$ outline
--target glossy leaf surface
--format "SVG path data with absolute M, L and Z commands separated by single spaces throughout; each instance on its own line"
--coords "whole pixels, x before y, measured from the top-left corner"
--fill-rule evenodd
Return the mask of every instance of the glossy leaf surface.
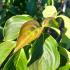
M 30 68 L 30 70 L 56 70 L 58 67 L 60 63 L 60 56 L 56 46 L 57 47 L 58 45 L 57 42 L 53 39 L 53 37 L 49 36 L 48 38 L 45 39 L 45 41 L 43 42 L 43 39 L 41 38 L 35 42 L 35 44 L 31 46 L 33 46 L 33 49 L 32 49 L 32 57 L 30 63 L 32 64 L 30 66 L 29 68 Z M 44 44 L 43 44 L 44 43 Z M 36 61 L 35 61 L 36 60 Z M 35 62 L 34 61 L 35 61 Z
M 5 65 L 3 69 L 4 70 L 28 70 L 27 63 L 27 61 L 24 50 L 22 48 L 22 50 L 17 52 L 17 53 L 10 57 L 10 58 Z
M 4 30 L 3 34 L 4 32 L 4 41 L 11 40 L 15 40 L 18 36 L 22 25 L 26 22 L 32 20 L 32 18 L 28 15 L 18 15 L 14 16 L 7 20 L 7 22 L 5 23 Z

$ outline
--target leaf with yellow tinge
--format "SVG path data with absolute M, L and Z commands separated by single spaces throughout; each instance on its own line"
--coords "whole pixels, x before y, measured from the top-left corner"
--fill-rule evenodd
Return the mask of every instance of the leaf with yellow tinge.
M 14 51 L 15 52 L 19 50 L 21 48 L 22 48 L 33 41 L 33 40 L 37 39 L 41 34 L 43 29 L 42 26 L 41 28 L 38 22 L 34 20 L 30 20 L 32 21 L 29 21 L 24 24 L 23 25 L 21 28 L 19 36 L 17 42 L 16 47 Z

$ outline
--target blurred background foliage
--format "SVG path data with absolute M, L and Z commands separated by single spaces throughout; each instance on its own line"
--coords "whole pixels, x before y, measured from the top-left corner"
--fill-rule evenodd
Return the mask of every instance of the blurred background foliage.
M 69 14 L 70 10 L 70 1 L 67 1 L 66 6 L 67 6 L 65 12 L 63 13 L 62 10 L 62 3 L 63 5 L 62 1 L 64 0 L 0 0 L 0 25 L 2 25 L 3 26 L 6 20 L 12 16 L 14 15 L 21 14 L 28 14 L 34 17 L 40 21 L 41 18 L 42 20 L 42 12 L 44 8 L 44 7 L 47 3 L 47 5 L 52 5 L 52 1 L 53 3 L 59 12 L 60 13 L 62 13 L 66 15 L 66 16 L 70 17 L 70 12 Z

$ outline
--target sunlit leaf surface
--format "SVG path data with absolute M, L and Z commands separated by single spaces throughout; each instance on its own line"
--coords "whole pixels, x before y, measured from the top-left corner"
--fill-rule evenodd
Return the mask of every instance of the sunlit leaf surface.
M 53 38 L 54 37 L 49 36 L 48 39 L 47 37 L 43 43 L 43 39 L 41 38 L 35 42 L 36 43 L 32 45 L 32 55 L 31 62 L 30 60 L 31 65 L 29 66 L 30 70 L 56 70 L 58 67 L 60 63 L 60 57 L 59 53 L 57 49 L 58 44 L 57 43 Z M 35 61 L 35 62 L 34 63 L 34 61 Z
M 4 33 L 3 31 L 4 35 L 4 41 L 9 40 L 15 40 L 18 36 L 22 25 L 26 22 L 30 20 L 32 20 L 32 18 L 28 15 L 17 15 L 15 16 L 14 16 L 7 20 L 7 22 L 5 24 L 4 29 Z
M 27 61 L 24 50 L 22 48 L 22 50 L 17 52 L 17 53 L 10 57 L 10 58 L 5 65 L 3 69 L 4 70 L 28 70 L 27 63 Z
M 7 42 L 0 43 L 0 64 L 4 63 L 3 62 L 11 52 L 15 47 L 15 42 L 11 41 L 5 41 Z

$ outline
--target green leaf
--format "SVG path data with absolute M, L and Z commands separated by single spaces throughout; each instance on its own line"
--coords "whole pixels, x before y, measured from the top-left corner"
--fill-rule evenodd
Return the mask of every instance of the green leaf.
M 20 50 L 22 51 L 19 51 L 15 54 L 12 56 L 11 57 L 5 65 L 3 69 L 4 70 L 28 70 L 27 63 L 27 61 L 25 53 L 23 49 Z
M 64 35 L 63 33 L 62 40 L 62 44 L 63 44 L 65 48 L 69 49 L 70 47 L 70 18 L 67 17 L 63 15 L 61 15 L 57 17 L 61 17 L 64 21 L 65 28 L 66 30 Z
M 66 58 L 68 63 L 70 63 L 70 52 L 66 49 L 62 47 L 59 47 L 59 51 L 61 55 L 62 55 Z
M 16 53 L 14 60 L 14 63 L 16 70 L 28 70 L 27 63 L 27 59 L 25 53 L 23 49 L 21 49 L 20 53 Z
M 66 35 L 70 40 L 70 18 L 67 17 L 63 15 L 61 15 L 57 17 L 61 17 L 64 21 L 64 23 L 66 30 L 65 36 Z
M 3 34 L 4 32 L 4 41 L 10 40 L 14 40 L 18 37 L 21 26 L 26 22 L 32 20 L 32 18 L 28 15 L 18 15 L 14 16 L 7 20 L 7 22 L 5 23 L 4 30 Z
M 15 42 L 13 41 L 5 41 L 7 42 L 0 43 L 0 64 L 4 63 L 3 62 L 11 52 L 13 49 L 14 47 L 15 49 Z
M 54 19 L 57 15 L 57 11 L 55 7 L 53 6 L 46 6 L 44 10 L 43 11 L 43 17 L 45 18 L 50 17 L 54 17 Z
M 52 27 L 50 27 L 58 33 L 58 35 L 60 35 L 60 30 L 56 28 Z
M 62 66 L 59 67 L 59 70 L 69 70 L 70 68 L 70 52 L 66 49 L 61 46 L 60 45 L 59 50 L 60 54 L 66 58 L 66 64 Z M 60 60 L 63 61 L 64 63 L 64 60 Z
M 11 56 L 5 65 L 4 64 L 3 70 L 16 70 L 16 69 L 13 62 L 14 62 L 14 56 L 15 55 Z
M 43 39 L 43 38 L 37 40 L 33 46 L 32 44 L 32 49 L 33 47 L 32 52 L 32 57 L 30 63 L 32 63 L 29 67 L 30 70 L 56 70 L 58 67 L 60 63 L 60 57 L 59 53 L 57 49 L 58 44 L 57 43 L 52 36 L 48 36 L 45 40 L 44 42 Z
M 66 64 L 66 65 L 59 68 L 59 70 L 70 70 L 70 64 Z

